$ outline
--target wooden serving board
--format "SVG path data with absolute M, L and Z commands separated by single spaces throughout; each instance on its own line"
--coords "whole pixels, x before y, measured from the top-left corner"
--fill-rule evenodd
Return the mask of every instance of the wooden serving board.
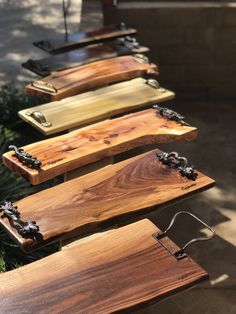
M 141 61 L 135 54 L 134 56 L 124 56 L 110 59 L 102 60 L 92 63 L 56 72 L 38 81 L 35 81 L 25 88 L 26 93 L 35 96 L 42 98 L 49 101 L 58 100 L 86 91 L 90 89 L 94 89 L 114 83 L 139 77 L 145 76 L 145 74 L 159 74 L 156 65 Z
M 197 179 L 193 181 L 181 176 L 178 170 L 169 167 L 161 163 L 156 156 L 157 150 L 149 152 L 106 167 L 81 177 L 69 181 L 27 197 L 15 203 L 21 215 L 21 220 L 35 220 L 40 229 L 40 235 L 37 239 L 23 238 L 15 229 L 11 227 L 7 218 L 0 217 L 0 223 L 10 234 L 13 238 L 26 252 L 52 242 L 87 234 L 104 228 L 105 225 L 111 225 L 114 220 L 117 222 L 121 218 L 125 218 L 143 214 L 154 206 L 160 207 L 175 202 L 180 199 L 188 197 L 192 194 L 211 187 L 215 183 L 212 179 L 199 172 Z
M 20 314 L 31 313 L 74 313 L 99 314 L 112 313 L 137 307 L 160 301 L 192 286 L 208 278 L 208 274 L 193 260 L 188 256 L 180 260 L 172 256 L 169 251 L 154 238 L 153 234 L 161 231 L 153 223 L 146 219 L 118 229 L 93 240 L 79 244 L 67 250 L 59 252 L 23 267 L 14 270 L 0 275 L 1 279 L 0 291 L 1 295 L 0 306 L 2 313 Z M 165 245 L 177 250 L 180 248 L 166 236 Z
M 49 75 L 53 72 L 70 68 L 94 62 L 100 60 L 114 58 L 119 56 L 130 55 L 137 53 L 144 53 L 150 50 L 146 47 L 130 48 L 124 44 L 121 40 L 117 39 L 117 40 L 111 42 L 103 43 L 86 47 L 71 51 L 60 54 L 46 58 L 35 60 L 30 59 L 26 62 L 22 64 L 23 67 L 43 77 Z
M 93 44 L 120 37 L 137 34 L 137 32 L 135 29 L 127 27 L 128 26 L 121 27 L 121 25 L 110 25 L 104 27 L 100 29 L 84 32 L 80 32 L 68 35 L 68 39 L 66 42 L 65 38 L 59 39 L 55 39 L 57 40 L 51 39 L 38 41 L 33 43 L 36 47 L 43 49 L 49 53 L 54 54 L 72 50 L 76 48 L 83 47 L 87 45 Z
M 129 81 L 116 84 L 90 92 L 68 98 L 63 100 L 25 109 L 19 112 L 20 117 L 46 135 L 53 134 L 57 132 L 66 130 L 93 122 L 119 114 L 127 112 L 147 106 L 151 104 L 157 103 L 174 98 L 175 94 L 170 91 L 152 87 L 151 85 L 147 84 L 148 81 L 142 78 L 139 78 Z M 50 122 L 50 126 L 45 126 L 35 120 L 32 115 L 35 112 L 41 112 L 45 118 L 46 121 Z
M 3 162 L 8 168 L 27 179 L 33 184 L 38 184 L 66 172 L 117 154 L 146 144 L 176 141 L 189 141 L 194 139 L 197 135 L 197 128 L 186 126 L 167 119 L 161 116 L 155 108 L 142 111 L 123 116 L 119 118 L 111 120 L 107 120 L 72 132 L 68 134 L 56 137 L 28 145 L 23 147 L 24 151 L 35 157 L 42 163 L 39 170 L 33 169 L 22 164 L 16 157 L 13 151 L 8 152 L 3 155 Z

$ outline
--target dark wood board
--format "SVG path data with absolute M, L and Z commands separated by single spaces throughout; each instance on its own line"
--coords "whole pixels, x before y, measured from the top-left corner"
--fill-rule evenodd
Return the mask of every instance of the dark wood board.
M 41 162 L 40 169 L 33 169 L 18 160 L 13 150 L 3 154 L 3 162 L 11 170 L 27 179 L 33 185 L 41 183 L 61 174 L 108 157 L 121 153 L 146 144 L 170 142 L 175 141 L 190 141 L 197 137 L 197 129 L 193 127 L 180 124 L 162 117 L 156 110 L 152 108 L 127 115 L 114 119 L 104 121 L 63 135 L 38 142 L 23 147 L 24 151 L 28 153 Z
M 138 32 L 136 30 L 127 26 L 122 28 L 120 25 L 110 25 L 99 29 L 85 32 L 80 32 L 69 35 L 66 41 L 65 37 L 58 39 L 48 39 L 37 41 L 33 43 L 35 46 L 48 52 L 48 53 L 55 54 L 86 46 L 88 45 L 106 41 L 112 39 L 130 35 L 134 35 Z
M 46 313 L 74 313 L 99 314 L 112 313 L 138 307 L 162 300 L 207 279 L 209 275 L 199 265 L 188 256 L 180 260 L 173 257 L 152 235 L 161 231 L 152 223 L 146 219 L 118 229 L 100 237 L 77 245 L 67 250 L 59 252 L 28 265 L 0 275 L 1 279 L 0 291 L 1 295 L 0 304 L 1 312 L 5 314 Z M 174 249 L 180 249 L 167 237 L 164 244 Z
M 103 60 L 61 71 L 56 72 L 40 80 L 33 82 L 25 87 L 25 92 L 30 95 L 42 98 L 48 101 L 60 100 L 60 99 L 78 94 L 89 90 L 94 89 L 114 83 L 132 79 L 135 78 L 144 76 L 148 74 L 158 74 L 158 70 L 155 64 L 151 64 L 147 61 L 143 62 L 140 58 L 135 55 L 133 56 L 124 56 Z
M 210 188 L 214 185 L 214 180 L 199 172 L 196 181 L 190 180 L 180 174 L 178 170 L 169 167 L 163 164 L 157 159 L 156 154 L 160 150 L 155 150 L 103 168 L 81 177 L 69 181 L 27 197 L 15 203 L 17 204 L 22 220 L 35 220 L 40 229 L 40 236 L 36 239 L 24 238 L 17 233 L 16 229 L 12 228 L 7 218 L 0 217 L 0 223 L 9 233 L 12 237 L 25 251 L 29 251 L 38 247 L 43 246 L 52 242 L 87 234 L 103 228 L 104 224 L 112 224 L 112 221 L 134 216 L 144 213 L 151 210 L 153 206 L 162 207 L 200 191 Z
M 59 71 L 78 66 L 90 63 L 101 60 L 108 59 L 120 56 L 131 55 L 137 53 L 144 53 L 150 50 L 146 47 L 130 48 L 124 45 L 121 40 L 117 39 L 115 41 L 97 44 L 56 55 L 41 59 L 35 60 L 30 59 L 22 64 L 23 67 L 43 77 L 50 75 L 52 72 Z

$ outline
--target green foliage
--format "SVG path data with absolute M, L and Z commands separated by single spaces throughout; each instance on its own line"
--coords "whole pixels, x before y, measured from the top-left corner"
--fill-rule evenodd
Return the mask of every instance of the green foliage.
M 0 156 L 6 151 L 8 150 L 8 146 L 14 141 L 15 146 L 21 141 L 21 135 L 25 132 L 16 132 L 16 130 L 19 125 L 19 120 L 17 114 L 18 111 L 24 107 L 29 107 L 34 105 L 29 98 L 21 94 L 11 86 L 4 86 L 0 92 L 0 108 L 1 112 L 0 135 Z M 15 244 L 4 230 L 0 228 L 0 272 L 7 271 L 34 261 L 48 255 L 58 250 L 58 245 L 53 245 L 36 251 L 30 254 L 26 254 Z M 37 186 L 32 186 L 22 178 L 9 171 L 3 164 L 0 158 L 0 205 L 3 201 L 8 200 L 13 202 L 21 198 L 53 185 L 59 182 L 57 179 L 51 182 Z M 31 140 L 31 134 L 24 134 L 24 136 L 28 136 Z
M 3 125 L 7 126 L 12 129 L 19 123 L 22 121 L 18 119 L 18 111 L 23 109 L 29 107 L 39 104 L 40 102 L 39 100 L 21 93 L 12 85 L 14 84 L 7 84 L 3 86 L 2 86 L 0 90 L 0 125 Z

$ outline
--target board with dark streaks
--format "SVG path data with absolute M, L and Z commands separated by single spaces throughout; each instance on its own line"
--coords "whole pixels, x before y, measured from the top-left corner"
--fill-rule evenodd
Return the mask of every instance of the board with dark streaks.
M 100 313 L 105 314 L 139 307 L 151 303 L 160 301 L 192 286 L 208 278 L 208 274 L 194 261 L 189 257 L 178 260 L 154 238 L 153 234 L 161 231 L 152 223 L 146 219 L 110 232 L 96 239 L 79 244 L 67 250 L 59 252 L 28 265 L 1 275 L 0 294 L 1 292 L 0 307 L 2 313 L 20 314 L 31 313 Z M 180 249 L 170 239 L 166 238 L 165 244 L 173 248 Z
M 7 217 L 0 217 L 0 224 L 26 252 L 53 242 L 88 234 L 103 229 L 105 225 L 112 225 L 113 221 L 119 221 L 142 214 L 178 201 L 200 191 L 208 189 L 214 185 L 215 181 L 198 171 L 196 171 L 198 175 L 195 181 L 190 180 L 182 176 L 177 169 L 173 169 L 165 165 L 159 161 L 156 155 L 160 150 L 156 150 L 146 153 L 100 169 L 84 176 L 71 180 L 22 199 L 15 203 L 23 220 L 32 220 L 36 222 L 40 229 L 39 237 L 35 238 L 24 238 L 10 224 Z

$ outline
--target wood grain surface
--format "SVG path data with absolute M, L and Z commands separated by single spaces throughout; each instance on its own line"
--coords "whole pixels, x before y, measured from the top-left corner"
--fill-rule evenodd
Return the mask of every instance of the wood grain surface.
M 3 162 L 9 169 L 26 178 L 33 184 L 38 184 L 66 172 L 117 154 L 146 144 L 176 141 L 189 141 L 194 139 L 197 135 L 197 129 L 192 127 L 182 125 L 162 117 L 156 110 L 152 108 L 120 117 L 116 119 L 108 120 L 71 132 L 68 134 L 56 137 L 28 145 L 22 148 L 42 162 L 41 166 L 39 170 L 33 169 L 22 164 L 15 156 L 13 151 L 8 152 L 3 155 Z
M 115 25 L 110 25 L 99 29 L 85 32 L 80 32 L 68 35 L 68 41 L 65 40 L 64 36 L 60 39 L 46 39 L 42 41 L 39 41 L 32 43 L 36 46 L 52 54 L 60 53 L 88 45 L 101 42 L 112 39 L 136 34 L 137 32 L 135 29 L 127 27 L 126 29 L 120 29 Z M 43 41 L 46 42 L 46 45 L 43 44 Z
M 37 60 L 30 59 L 26 62 L 22 64 L 23 67 L 43 77 L 49 75 L 53 72 L 70 68 L 94 62 L 100 60 L 113 58 L 119 56 L 127 55 L 131 55 L 137 53 L 144 53 L 150 50 L 146 47 L 142 47 L 130 49 L 122 44 L 122 42 L 118 40 L 109 42 L 97 44 L 67 52 L 53 56 Z
M 154 205 L 157 208 L 187 197 L 192 194 L 211 187 L 215 183 L 212 179 L 199 172 L 196 181 L 192 181 L 180 175 L 179 171 L 162 164 L 156 157 L 157 150 L 149 152 L 106 167 L 81 177 L 66 182 L 49 189 L 47 189 L 16 202 L 21 215 L 21 220 L 35 220 L 40 228 L 41 236 L 36 239 L 26 239 L 21 237 L 10 225 L 7 218 L 0 217 L 0 223 L 10 234 L 17 243 L 26 251 L 45 245 L 52 242 L 94 232 L 112 224 L 115 219 L 116 224 L 121 218 L 123 219 L 141 214 L 151 210 Z
M 118 229 L 91 241 L 79 244 L 67 250 L 59 252 L 28 265 L 1 275 L 0 291 L 1 295 L 0 304 L 1 312 L 5 314 L 46 313 L 74 313 L 99 314 L 112 313 L 137 307 L 162 300 L 207 279 L 208 275 L 199 265 L 188 256 L 178 261 L 151 235 L 161 231 L 152 223 L 146 219 Z M 170 239 L 166 237 L 166 244 L 173 248 L 179 249 Z
M 93 91 L 58 101 L 22 110 L 18 113 L 20 117 L 46 135 L 53 134 L 57 132 L 66 130 L 93 122 L 119 114 L 139 109 L 148 105 L 168 100 L 174 98 L 175 94 L 173 92 L 166 90 L 156 89 L 146 83 L 148 81 L 142 78 L 138 78 L 132 80 L 116 84 Z M 47 121 L 51 123 L 51 127 L 45 127 L 38 122 L 26 113 L 40 111 L 45 117 Z
M 159 74 L 156 65 L 142 62 L 135 56 L 123 56 L 110 59 L 102 60 L 65 70 L 55 72 L 39 81 L 35 81 L 31 84 L 25 87 L 25 93 L 50 101 L 57 100 L 67 97 L 75 95 L 79 93 L 94 89 L 114 83 L 135 78 L 144 76 L 146 74 Z M 48 91 L 48 86 L 52 87 L 54 91 Z M 47 87 L 45 88 L 45 83 Z

